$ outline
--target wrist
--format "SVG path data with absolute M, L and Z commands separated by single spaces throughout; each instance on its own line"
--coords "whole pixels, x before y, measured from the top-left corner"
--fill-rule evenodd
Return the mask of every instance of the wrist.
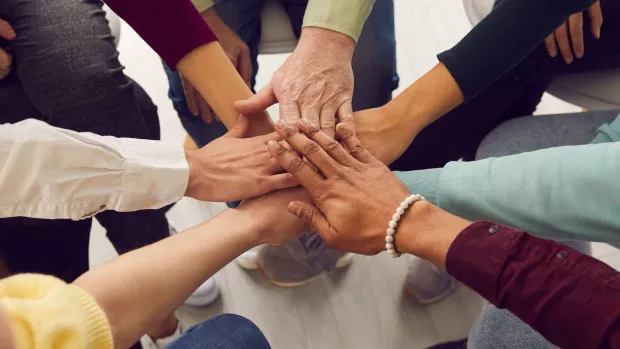
M 189 175 L 187 187 L 185 192 L 185 196 L 196 198 L 197 194 L 200 190 L 201 184 L 204 180 L 202 177 L 201 165 L 200 160 L 198 156 L 198 150 L 185 149 L 185 155 L 189 170 Z
M 317 27 L 305 27 L 302 30 L 298 46 L 302 48 L 310 47 L 336 55 L 348 57 L 350 62 L 352 58 L 355 47 L 355 41 L 347 35 L 329 29 Z
M 256 217 L 241 209 L 232 209 L 228 208 L 221 213 L 221 215 L 226 217 L 225 222 L 231 222 L 235 225 L 238 237 L 238 243 L 242 245 L 244 251 L 265 243 L 262 239 L 263 233 L 266 230 Z
M 445 266 L 445 258 L 450 247 L 456 238 L 471 222 L 451 214 L 441 209 L 426 201 L 421 201 L 414 204 L 400 222 L 395 237 L 395 245 L 399 252 L 411 254 L 430 261 L 442 267 Z

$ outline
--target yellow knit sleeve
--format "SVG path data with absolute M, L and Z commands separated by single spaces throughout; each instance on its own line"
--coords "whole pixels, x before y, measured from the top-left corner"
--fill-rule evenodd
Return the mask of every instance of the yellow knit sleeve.
M 197 10 L 201 13 L 209 9 L 214 6 L 214 1 L 212 0 L 192 0 L 193 5 L 195 6 Z
M 90 295 L 79 287 L 67 284 L 60 280 L 50 276 L 30 274 L 21 274 L 0 281 L 0 304 L 8 320 L 16 347 L 20 349 L 76 349 L 80 348 L 95 349 L 113 349 L 113 340 L 111 330 L 105 314 Z
M 304 18 L 303 27 L 319 27 L 339 32 L 347 35 L 357 42 L 362 30 L 364 24 L 369 16 L 375 0 L 309 0 Z

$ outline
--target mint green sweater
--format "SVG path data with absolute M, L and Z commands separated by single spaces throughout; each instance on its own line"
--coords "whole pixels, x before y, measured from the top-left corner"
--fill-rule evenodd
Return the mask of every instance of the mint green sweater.
M 422 194 L 431 202 L 445 210 L 469 220 L 487 220 L 520 228 L 541 237 L 562 241 L 573 240 L 604 242 L 620 247 L 620 149 L 620 115 L 612 123 L 601 126 L 594 140 L 588 145 L 558 147 L 515 155 L 470 162 L 451 162 L 441 169 L 436 169 L 395 173 L 408 187 L 411 192 Z

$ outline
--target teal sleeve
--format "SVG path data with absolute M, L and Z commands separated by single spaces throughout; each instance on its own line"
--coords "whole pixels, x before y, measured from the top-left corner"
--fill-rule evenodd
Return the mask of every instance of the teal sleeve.
M 405 172 L 395 171 L 393 172 L 407 187 L 412 194 L 420 194 L 425 197 L 427 201 L 437 205 L 437 196 L 439 188 L 438 186 L 441 173 L 444 169 L 430 169 L 426 170 L 412 171 Z
M 538 236 L 556 240 L 579 240 L 605 242 L 620 246 L 620 216 L 619 211 L 620 183 L 617 178 L 620 171 L 620 142 L 553 148 L 498 158 L 493 158 L 472 162 L 457 162 L 448 164 L 442 172 L 439 182 L 438 204 L 443 209 L 470 220 L 489 220 L 523 229 Z

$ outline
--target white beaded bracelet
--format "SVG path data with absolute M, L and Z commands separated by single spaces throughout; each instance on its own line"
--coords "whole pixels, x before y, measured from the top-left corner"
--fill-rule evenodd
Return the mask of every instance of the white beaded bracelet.
M 397 252 L 394 245 L 394 237 L 398 223 L 404 214 L 406 209 L 413 205 L 414 203 L 426 199 L 419 194 L 415 194 L 411 195 L 401 202 L 389 223 L 389 226 L 387 230 L 387 235 L 385 239 L 386 243 L 386 249 L 389 255 L 395 258 L 400 257 L 401 253 Z

